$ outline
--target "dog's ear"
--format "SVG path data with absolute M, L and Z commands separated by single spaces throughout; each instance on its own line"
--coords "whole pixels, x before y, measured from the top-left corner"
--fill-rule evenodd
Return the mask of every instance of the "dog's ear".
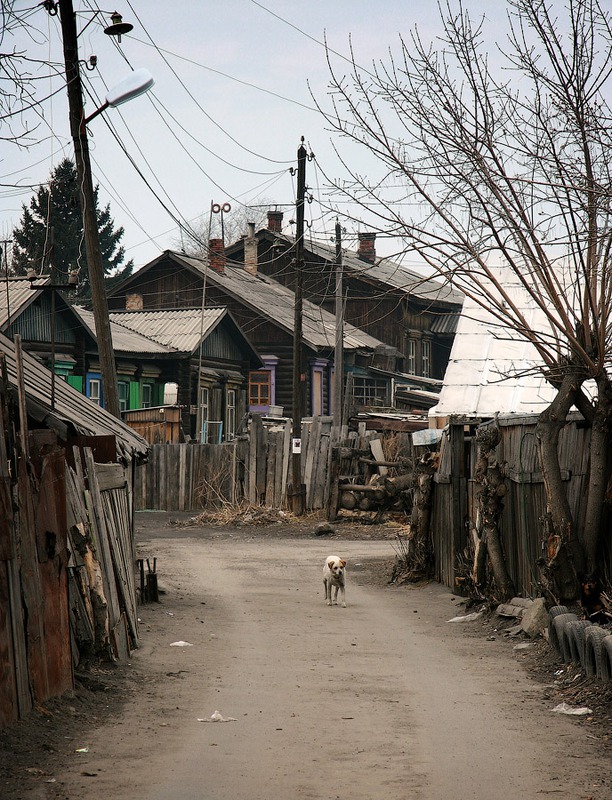
M 341 559 L 340 562 L 340 566 L 344 568 L 345 567 L 347 562 L 345 560 Z
M 327 564 L 328 568 L 333 568 L 334 564 L 334 559 L 328 559 Z

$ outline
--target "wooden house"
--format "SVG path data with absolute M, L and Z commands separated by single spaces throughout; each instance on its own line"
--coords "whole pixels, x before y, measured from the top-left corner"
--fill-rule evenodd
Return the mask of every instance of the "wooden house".
M 345 297 L 345 320 L 398 351 L 403 358 L 403 368 L 408 375 L 440 381 L 444 376 L 464 295 L 440 280 L 425 277 L 389 259 L 376 257 L 376 233 L 360 233 L 358 251 L 342 250 L 343 285 Z M 225 249 L 228 260 L 241 264 L 251 275 L 264 274 L 287 286 L 293 285 L 295 240 L 282 231 L 283 212 L 269 211 L 268 227 L 256 232 L 251 224 L 246 236 Z M 304 242 L 304 296 L 319 306 L 333 312 L 335 300 L 336 245 L 306 236 Z
M 246 414 L 246 389 L 249 372 L 262 367 L 262 361 L 226 307 L 111 311 L 111 333 L 117 366 L 120 409 L 128 422 L 133 421 L 137 430 L 147 431 L 147 437 L 151 442 L 196 440 L 202 442 L 215 443 L 234 438 Z M 87 327 L 95 334 L 94 314 L 79 308 L 77 312 Z M 91 380 L 100 378 L 98 362 L 93 361 L 91 367 L 88 390 L 91 394 Z M 170 421 L 177 411 L 169 406 L 179 406 L 181 430 Z
M 113 313 L 135 305 L 147 311 L 189 307 L 203 303 L 207 306 L 226 306 L 260 355 L 263 365 L 249 373 L 248 407 L 251 412 L 292 414 L 293 344 L 295 297 L 291 289 L 263 273 L 253 274 L 241 265 L 226 261 L 218 240 L 213 240 L 210 258 L 198 258 L 171 251 L 165 251 L 117 287 L 109 297 L 109 305 Z M 335 316 L 319 305 L 304 299 L 302 318 L 303 407 L 307 416 L 331 413 L 336 327 Z M 352 387 L 351 402 L 356 408 L 387 407 L 391 405 L 392 376 L 387 370 L 396 370 L 399 353 L 371 335 L 347 322 L 343 335 L 345 371 L 350 374 Z
M 24 350 L 33 355 L 42 363 L 80 392 L 84 393 L 88 366 L 88 353 L 96 348 L 95 338 L 76 313 L 66 298 L 70 295 L 67 286 L 65 295 L 52 285 L 49 277 L 42 277 L 32 281 L 23 277 L 4 278 L 0 299 L 0 332 L 12 339 L 17 333 L 21 336 Z

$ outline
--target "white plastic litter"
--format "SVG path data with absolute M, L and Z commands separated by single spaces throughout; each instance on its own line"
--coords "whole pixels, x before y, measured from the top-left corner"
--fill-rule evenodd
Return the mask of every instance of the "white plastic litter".
M 572 707 L 568 705 L 564 702 L 562 702 L 553 709 L 552 710 L 553 712 L 562 713 L 568 715 L 585 715 L 593 713 L 591 709 L 587 707 Z
M 210 718 L 198 718 L 197 721 L 200 722 L 230 722 L 237 721 L 237 719 L 232 717 L 225 717 L 216 709 Z
M 171 643 L 170 646 L 179 647 L 183 647 L 194 646 L 190 643 L 185 641 L 178 641 Z
M 457 623 L 474 621 L 482 616 L 482 612 L 474 612 L 469 614 L 455 617 L 447 621 L 450 623 Z

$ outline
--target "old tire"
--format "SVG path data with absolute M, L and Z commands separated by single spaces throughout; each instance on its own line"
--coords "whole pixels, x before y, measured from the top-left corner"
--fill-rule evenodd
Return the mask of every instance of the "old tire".
M 568 613 L 568 607 L 561 605 L 557 606 L 554 606 L 549 609 L 549 613 L 548 634 L 549 643 L 557 650 L 557 642 L 555 633 L 553 627 L 553 621 L 555 617 L 563 613 Z
M 568 607 L 563 605 L 557 605 L 559 606 L 554 606 L 549 609 L 549 614 L 552 619 L 562 613 L 568 613 Z
M 602 650 L 601 654 L 602 658 L 601 665 L 601 671 L 600 676 L 603 681 L 612 681 L 612 635 L 607 635 L 602 641 Z
M 602 666 L 603 640 L 609 635 L 608 631 L 598 626 L 594 625 L 586 629 L 585 638 L 585 650 L 584 667 L 587 677 L 594 677 L 600 675 L 602 671 Z
M 569 622 L 577 620 L 577 615 L 574 613 L 560 613 L 552 619 L 549 628 L 549 639 L 550 643 L 559 654 L 564 658 L 564 654 L 562 650 L 561 638 L 565 628 Z
M 587 620 L 575 620 L 568 623 L 566 630 L 570 654 L 570 661 L 580 666 L 584 667 L 584 657 L 585 637 L 586 629 L 592 626 L 591 622 Z

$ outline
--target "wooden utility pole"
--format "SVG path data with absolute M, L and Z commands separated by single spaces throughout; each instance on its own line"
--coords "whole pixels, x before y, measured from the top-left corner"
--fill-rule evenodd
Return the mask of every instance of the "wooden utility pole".
M 342 250 L 342 231 L 339 221 L 336 221 L 335 234 L 336 253 L 335 258 L 335 340 L 334 363 L 333 406 L 333 425 L 336 430 L 336 434 L 339 438 L 342 422 L 343 396 L 344 366 L 343 352 L 344 318 L 343 277 Z
M 298 165 L 297 172 L 296 227 L 295 258 L 295 287 L 293 357 L 293 378 L 292 395 L 293 415 L 292 436 L 293 440 L 292 455 L 292 463 L 291 506 L 294 514 L 299 515 L 304 514 L 304 494 L 301 477 L 301 424 L 303 412 L 304 376 L 302 372 L 302 317 L 303 295 L 304 237 L 304 205 L 306 186 L 306 165 L 307 153 L 302 136 L 301 144 L 297 152 Z
M 76 21 L 72 0 L 59 0 L 60 13 L 70 118 L 70 127 L 74 145 L 76 167 L 79 185 L 79 196 L 83 220 L 85 248 L 92 298 L 92 302 L 102 379 L 104 406 L 108 412 L 120 418 L 117 377 L 112 342 L 107 298 L 104 283 L 104 271 L 101 253 L 90 159 L 83 104 L 82 86 L 80 75 Z

